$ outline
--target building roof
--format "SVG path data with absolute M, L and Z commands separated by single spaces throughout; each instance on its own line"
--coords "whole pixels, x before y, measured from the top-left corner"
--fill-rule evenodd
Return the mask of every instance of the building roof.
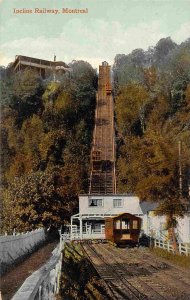
M 49 67 L 55 67 L 60 66 L 64 67 L 64 68 L 69 70 L 70 69 L 68 65 L 65 62 L 61 61 L 53 61 L 42 59 L 35 58 L 21 55 L 17 55 L 15 56 L 15 60 L 10 67 L 14 69 L 19 62 L 22 63 L 24 63 L 26 65 L 35 64 L 40 66 L 41 65 Z
M 109 218 L 114 219 L 121 218 L 121 217 L 126 215 L 135 219 L 141 219 L 141 218 L 135 215 L 130 213 L 125 212 L 120 214 L 119 214 L 115 216 L 111 216 L 111 217 L 105 219 L 111 219 Z

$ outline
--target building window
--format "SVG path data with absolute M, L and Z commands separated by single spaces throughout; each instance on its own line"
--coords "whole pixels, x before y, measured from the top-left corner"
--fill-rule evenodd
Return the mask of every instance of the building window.
M 89 206 L 92 207 L 102 207 L 103 205 L 103 200 L 101 199 L 89 199 Z
M 123 203 L 122 199 L 113 199 L 113 207 L 116 208 L 123 207 Z

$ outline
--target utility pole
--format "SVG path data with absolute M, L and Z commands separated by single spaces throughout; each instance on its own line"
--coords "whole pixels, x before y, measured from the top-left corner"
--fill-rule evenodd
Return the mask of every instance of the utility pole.
M 182 167 L 181 158 L 182 144 L 180 140 L 178 143 L 179 158 L 179 191 L 181 195 L 182 193 Z

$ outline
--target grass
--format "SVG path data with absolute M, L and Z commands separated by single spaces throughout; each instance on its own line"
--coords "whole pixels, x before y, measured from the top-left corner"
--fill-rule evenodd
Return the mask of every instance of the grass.
M 190 270 L 190 256 L 181 255 L 177 254 L 173 254 L 173 253 L 167 251 L 167 250 L 159 248 L 152 248 L 151 251 L 152 252 L 158 256 L 167 260 L 175 264 L 185 268 L 189 268 Z

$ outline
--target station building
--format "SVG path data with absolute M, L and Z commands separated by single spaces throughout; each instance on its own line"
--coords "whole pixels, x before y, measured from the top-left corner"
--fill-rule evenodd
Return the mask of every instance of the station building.
M 112 217 L 125 213 L 129 213 L 141 218 L 141 233 L 154 238 L 163 239 L 163 240 L 168 238 L 168 233 L 166 227 L 166 216 L 157 216 L 155 212 L 158 204 L 154 202 L 144 201 L 142 202 L 138 197 L 131 194 L 119 194 L 97 195 L 84 194 L 79 196 L 79 213 L 72 216 L 70 226 L 70 239 L 73 240 L 86 240 L 85 239 L 102 240 L 106 239 L 105 234 L 105 218 Z M 178 224 L 176 230 L 176 236 L 179 243 L 190 243 L 190 214 L 188 211 L 183 218 L 177 218 Z M 122 224 L 122 228 L 123 230 L 127 224 Z
M 85 194 L 79 196 L 79 213 L 72 216 L 71 219 L 71 240 L 80 239 L 80 240 L 87 239 L 105 239 L 105 218 L 110 217 L 116 216 L 123 213 L 129 213 L 139 217 L 142 219 L 141 227 L 142 231 L 146 234 L 148 233 L 148 214 L 156 208 L 156 203 L 148 202 L 140 202 L 138 197 L 133 195 L 127 194 L 119 194 L 97 195 L 93 195 Z

